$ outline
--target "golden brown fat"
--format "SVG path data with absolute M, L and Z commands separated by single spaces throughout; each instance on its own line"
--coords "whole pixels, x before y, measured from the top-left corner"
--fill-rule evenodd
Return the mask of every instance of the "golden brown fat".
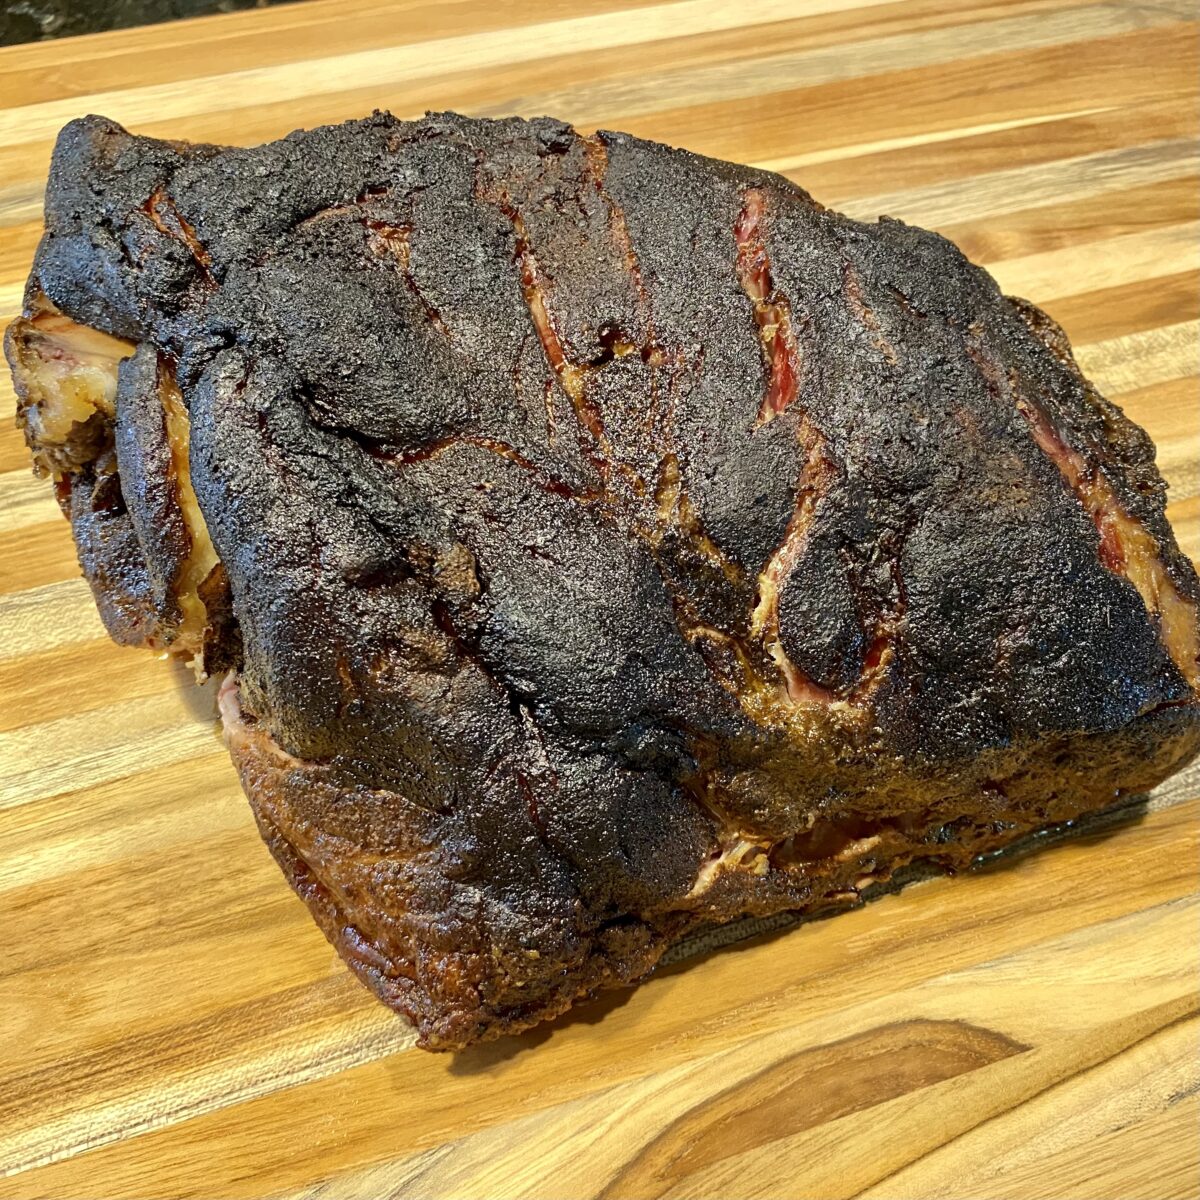
M 205 633 L 209 623 L 207 610 L 199 589 L 219 561 L 191 482 L 189 457 L 190 421 L 178 386 L 169 372 L 159 368 L 159 392 L 163 405 L 168 441 L 176 482 L 175 493 L 190 540 L 190 549 L 179 571 L 177 582 L 178 598 L 183 617 L 172 650 L 190 661 L 199 678 L 204 678 L 202 653 Z
M 9 328 L 7 339 L 19 400 L 19 417 L 34 456 L 36 470 L 58 479 L 91 463 L 101 442 L 94 436 L 95 417 L 109 427 L 114 417 L 119 361 L 135 353 L 135 344 L 77 323 L 63 314 L 45 296 L 39 296 Z
M 120 362 L 135 353 L 137 344 L 104 333 L 66 317 L 45 295 L 39 295 L 9 329 L 8 340 L 20 401 L 20 414 L 38 471 L 58 479 L 82 471 L 111 447 Z M 177 570 L 175 592 L 183 617 L 167 649 L 190 662 L 200 678 L 204 677 L 202 650 L 209 619 L 200 589 L 219 562 L 191 482 L 189 461 L 190 423 L 182 395 L 168 367 L 160 360 L 158 384 L 175 483 L 174 493 L 189 537 L 190 549 Z

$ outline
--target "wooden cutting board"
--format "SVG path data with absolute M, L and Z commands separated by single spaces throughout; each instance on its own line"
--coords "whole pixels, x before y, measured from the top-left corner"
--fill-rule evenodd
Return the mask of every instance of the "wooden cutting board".
M 415 1051 L 408 1028 L 371 999 L 341 967 L 267 856 L 214 730 L 212 690 L 195 691 L 180 668 L 106 642 L 47 486 L 31 477 L 22 441 L 5 418 L 0 450 L 0 1152 L 1 1196 L 658 1197 L 1078 1197 L 1082 1200 L 1161 1200 L 1200 1192 L 1197 1027 L 1199 782 L 1179 781 L 1140 822 L 988 872 L 922 884 L 856 912 L 666 969 L 638 990 L 612 993 L 546 1028 L 450 1058 Z M 938 0 L 872 4 L 865 0 L 591 0 L 517 4 L 496 0 L 315 1 L 232 16 L 0 51 L 0 316 L 13 315 L 39 231 L 40 200 L 53 134 L 66 119 L 95 110 L 152 135 L 250 143 L 387 106 L 403 117 L 446 106 L 481 115 L 552 112 L 587 128 L 613 127 L 786 173 L 827 203 L 868 219 L 884 211 L 940 230 L 1067 326 L 1085 370 L 1153 434 L 1172 489 L 1171 520 L 1193 558 L 1200 552 L 1200 284 L 1196 42 L 1192 1 Z

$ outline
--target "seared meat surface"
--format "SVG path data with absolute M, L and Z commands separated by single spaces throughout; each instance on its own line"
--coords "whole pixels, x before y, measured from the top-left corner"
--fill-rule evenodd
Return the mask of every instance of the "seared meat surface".
M 478 121 L 447 114 L 407 123 L 382 114 L 249 150 L 157 142 L 90 116 L 60 134 L 25 311 L 6 340 L 34 461 L 53 479 L 106 625 L 118 641 L 169 649 L 226 678 L 220 695 L 228 742 L 264 837 L 288 878 L 352 968 L 384 1001 L 412 1017 L 426 1046 L 449 1049 L 550 1018 L 590 991 L 644 974 L 673 939 L 704 921 L 857 903 L 861 889 L 917 858 L 957 866 L 1030 832 L 1148 789 L 1189 760 L 1200 743 L 1197 576 L 1172 539 L 1150 439 L 1079 375 L 1061 330 L 935 235 L 889 220 L 864 226 L 827 210 L 785 179 L 612 133 L 585 138 L 553 119 Z

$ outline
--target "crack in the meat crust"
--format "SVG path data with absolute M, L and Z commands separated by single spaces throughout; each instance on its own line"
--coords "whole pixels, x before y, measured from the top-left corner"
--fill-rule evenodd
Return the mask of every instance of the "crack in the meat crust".
M 524 219 L 511 195 L 502 187 L 490 190 L 482 186 L 481 173 L 482 164 L 477 155 L 474 191 L 478 200 L 497 209 L 511 223 L 515 244 L 516 262 L 522 294 L 542 350 L 560 386 L 571 402 L 579 427 L 579 449 L 596 467 L 603 480 L 607 480 L 613 460 L 612 448 L 607 437 L 600 412 L 586 394 L 586 378 L 591 368 L 570 361 L 560 338 L 547 301 L 547 287 L 533 247 L 530 243 Z
M 169 648 L 190 662 L 200 681 L 206 679 L 205 650 L 212 623 L 204 597 L 206 584 L 212 574 L 222 569 L 192 484 L 189 458 L 190 436 L 190 419 L 170 361 L 160 354 L 157 373 L 157 388 L 163 411 L 174 481 L 174 491 L 188 539 L 188 549 L 178 569 L 177 594 L 183 618 Z
M 468 446 L 485 451 L 512 463 L 530 474 L 535 485 L 545 492 L 587 505 L 604 497 L 602 490 L 595 488 L 574 488 L 560 477 L 535 463 L 510 444 L 498 439 L 478 435 L 461 434 L 446 437 L 409 451 L 394 451 L 372 447 L 368 452 L 378 460 L 402 467 L 431 460 L 458 446 Z
M 406 286 L 421 306 L 423 312 L 430 325 L 449 339 L 451 334 L 440 312 L 429 299 L 418 283 L 412 271 L 412 251 L 411 242 L 413 231 L 412 225 L 398 224 L 372 217 L 363 217 L 362 221 L 366 235 L 367 248 L 376 259 L 394 261 L 400 271 Z
M 631 282 L 639 311 L 645 327 L 645 337 L 640 347 L 626 339 L 616 338 L 609 350 L 618 358 L 637 350 L 652 369 L 650 377 L 649 416 L 653 417 L 657 408 L 658 368 L 666 363 L 666 355 L 658 343 L 652 304 L 643 278 L 640 262 L 633 244 L 625 213 L 605 187 L 608 164 L 607 148 L 597 135 L 584 139 L 587 164 L 597 190 L 609 213 L 610 230 Z
M 797 436 L 803 451 L 803 466 L 796 490 L 795 506 L 782 541 L 758 577 L 757 600 L 750 619 L 750 634 L 760 639 L 782 675 L 788 700 L 798 704 L 829 704 L 835 694 L 808 678 L 788 657 L 781 642 L 779 618 L 780 593 L 805 544 L 816 507 L 836 474 L 825 440 L 800 403 L 801 415 Z M 768 373 L 768 382 L 756 422 L 756 428 L 772 420 L 799 401 L 803 370 L 794 330 L 792 305 L 774 283 L 763 227 L 767 211 L 765 194 L 758 188 L 747 189 L 734 231 L 737 253 L 737 272 L 743 289 L 752 303 Z
M 145 204 L 145 211 L 156 228 L 162 233 L 182 243 L 188 250 L 209 286 L 215 286 L 211 255 L 198 238 L 195 228 L 183 215 L 165 188 L 161 187 L 154 191 Z
M 871 343 L 888 365 L 895 366 L 900 361 L 895 348 L 884 334 L 878 316 L 865 298 L 858 273 L 843 247 L 842 275 L 843 279 L 843 287 L 849 309 L 867 332 Z
M 803 363 L 797 341 L 792 306 L 789 300 L 775 285 L 762 227 L 767 201 L 762 189 L 754 188 L 744 192 L 742 209 L 737 219 L 734 232 L 737 249 L 737 272 L 743 289 L 751 301 L 768 372 L 768 384 L 755 424 L 758 428 L 776 418 L 797 400 L 802 386 Z
M 1200 689 L 1200 630 L 1196 606 L 1183 597 L 1163 566 L 1159 545 L 1147 529 L 1124 509 L 1100 468 L 1090 468 L 1083 456 L 1070 447 L 1045 412 L 1030 396 L 1021 396 L 1015 406 L 1029 426 L 1034 441 L 1055 466 L 1098 530 L 1100 560 L 1108 570 L 1127 580 L 1136 589 L 1151 619 L 1157 623 L 1160 640 L 1192 690 Z
M 788 657 L 781 642 L 779 610 L 780 594 L 787 579 L 803 551 L 818 502 L 828 489 L 836 472 L 822 436 L 805 416 L 801 421 L 797 435 L 804 452 L 804 464 L 796 491 L 796 503 L 782 541 L 759 576 L 756 603 L 751 615 L 750 629 L 752 634 L 761 640 L 783 676 L 788 700 L 798 704 L 828 704 L 835 699 L 834 692 L 811 681 Z
M 1066 487 L 1096 527 L 1099 558 L 1104 567 L 1133 585 L 1156 627 L 1162 644 L 1193 692 L 1200 689 L 1200 611 L 1179 592 L 1163 565 L 1161 547 L 1147 528 L 1124 508 L 1100 466 L 1091 466 L 1080 452 L 1069 445 L 1065 435 L 1056 427 L 1043 403 L 1018 389 L 1013 371 L 1005 372 L 988 352 L 980 328 L 966 329 L 966 352 L 994 399 L 1011 405 L 1029 429 L 1032 440 L 1060 474 Z M 1061 350 L 1048 343 L 1048 348 L 1071 369 L 1074 360 L 1063 359 Z M 1029 318 L 1018 306 L 1018 311 L 1029 324 Z

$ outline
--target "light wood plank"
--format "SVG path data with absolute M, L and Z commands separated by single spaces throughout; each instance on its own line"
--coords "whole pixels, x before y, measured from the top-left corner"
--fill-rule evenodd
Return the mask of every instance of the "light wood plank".
M 1017 295 L 1042 303 L 1083 290 L 1090 292 L 1200 268 L 1200 222 L 1188 222 L 1121 236 L 989 264 L 989 269 L 1006 293 Z
M 1200 175 L 1200 149 L 1189 137 L 1058 160 L 1052 163 L 1016 167 L 979 174 L 969 181 L 955 180 L 921 188 L 899 190 L 857 198 L 844 209 L 848 215 L 867 222 L 881 216 L 903 214 L 909 222 L 937 229 L 943 225 L 991 218 L 1012 211 L 1045 205 L 1059 205 L 1142 184 Z
M 1084 347 L 1126 334 L 1143 333 L 1160 327 L 1200 319 L 1200 272 L 1184 270 L 1165 276 L 1158 276 L 1051 301 L 1048 306 L 1053 316 L 1062 325 L 1075 347 Z M 1187 423 L 1184 418 L 1177 427 L 1186 432 Z
M 1103 392 L 1117 395 L 1156 384 L 1200 375 L 1200 322 L 1186 321 L 1113 338 L 1080 349 L 1077 357 L 1082 369 Z

